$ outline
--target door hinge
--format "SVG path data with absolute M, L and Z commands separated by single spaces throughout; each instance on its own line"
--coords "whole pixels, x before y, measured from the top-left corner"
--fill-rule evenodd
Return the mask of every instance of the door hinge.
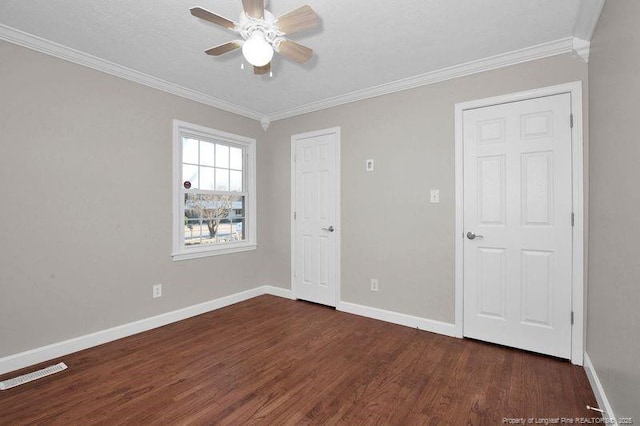
M 574 313 L 572 310 L 571 315 L 571 325 L 574 325 Z
M 570 114 L 570 127 L 573 128 L 574 126 L 574 118 L 573 114 Z
M 571 226 L 574 227 L 575 225 L 575 214 L 573 213 L 571 213 Z
M 293 217 L 295 221 L 297 218 L 297 212 L 294 212 L 294 213 Z

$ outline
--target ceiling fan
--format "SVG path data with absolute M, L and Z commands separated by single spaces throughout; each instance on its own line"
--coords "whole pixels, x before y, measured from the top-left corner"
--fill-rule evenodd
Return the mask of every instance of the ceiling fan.
M 283 37 L 291 34 L 313 28 L 318 24 L 318 16 L 309 5 L 302 6 L 278 18 L 264 8 L 264 0 L 242 0 L 244 10 L 237 23 L 199 7 L 190 9 L 192 15 L 199 18 L 224 27 L 240 35 L 244 40 L 234 40 L 206 50 L 207 55 L 218 56 L 241 48 L 245 58 L 254 68 L 254 74 L 265 74 L 270 72 L 272 58 L 275 51 L 301 64 L 309 60 L 313 54 L 314 50 Z

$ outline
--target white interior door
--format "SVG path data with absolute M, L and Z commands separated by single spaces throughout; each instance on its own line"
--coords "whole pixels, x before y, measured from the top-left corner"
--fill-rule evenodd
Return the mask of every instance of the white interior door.
M 463 117 L 464 169 L 464 310 L 463 333 L 469 337 L 564 358 L 571 358 L 572 221 L 571 94 L 562 94 L 464 111 Z
M 294 185 L 293 202 L 294 210 L 293 233 L 293 291 L 296 298 L 336 307 L 339 266 L 338 246 L 339 238 L 339 128 L 292 136 L 292 148 L 294 152 Z

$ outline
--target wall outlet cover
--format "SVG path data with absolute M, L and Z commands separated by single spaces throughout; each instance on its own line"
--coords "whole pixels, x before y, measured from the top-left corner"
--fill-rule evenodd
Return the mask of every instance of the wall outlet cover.
M 371 291 L 377 292 L 378 290 L 379 292 L 379 284 L 378 279 L 372 278 L 371 281 Z
M 430 192 L 430 202 L 433 203 L 439 203 L 440 201 L 440 194 L 438 189 L 432 189 Z
M 153 285 L 153 298 L 157 298 L 162 296 L 162 284 L 155 284 L 157 285 Z

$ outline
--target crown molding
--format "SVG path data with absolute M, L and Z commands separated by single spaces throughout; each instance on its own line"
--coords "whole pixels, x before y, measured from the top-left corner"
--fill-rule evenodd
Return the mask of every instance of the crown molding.
M 200 103 L 252 119 L 260 121 L 264 115 L 260 113 L 218 98 L 201 93 L 126 67 L 39 37 L 5 25 L 0 24 L 0 39 L 15 44 L 68 61 L 84 66 L 159 90 Z
M 261 118 L 260 123 L 262 127 L 265 132 L 267 131 L 271 123 L 271 122 L 268 116 L 267 117 L 266 115 Z
M 419 87 L 495 69 L 562 54 L 570 53 L 574 51 L 573 37 L 568 37 L 557 40 L 533 46 L 438 70 L 384 84 L 307 104 L 300 107 L 269 114 L 265 117 L 271 122 L 317 111 L 332 107 Z
M 580 4 L 576 21 L 573 33 L 575 37 L 586 41 L 590 41 L 592 37 L 605 3 L 605 0 L 582 0 Z
M 465 63 L 364 89 L 311 103 L 298 107 L 273 113 L 264 114 L 206 94 L 171 83 L 149 75 L 16 29 L 0 23 L 0 39 L 15 44 L 131 81 L 197 102 L 258 121 L 266 131 L 272 122 L 337 106 L 470 75 L 544 58 L 573 52 L 588 62 L 589 42 L 585 39 L 569 37 Z M 582 1 L 593 6 L 588 8 L 592 13 L 588 15 L 581 7 L 580 16 L 590 16 L 589 20 L 584 17 L 583 22 L 591 22 L 594 28 L 605 0 Z
M 578 55 L 585 63 L 589 63 L 590 47 L 590 42 L 585 40 L 580 39 L 574 36 L 573 41 L 573 50 L 574 54 Z

